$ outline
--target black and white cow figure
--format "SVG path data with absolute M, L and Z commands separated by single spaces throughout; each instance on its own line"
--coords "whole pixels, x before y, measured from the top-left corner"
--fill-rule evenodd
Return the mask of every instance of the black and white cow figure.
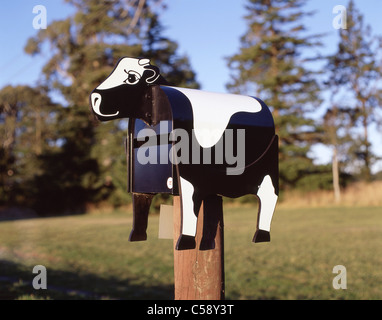
M 168 193 L 181 196 L 181 232 L 176 248 L 181 250 L 194 248 L 198 213 L 203 200 L 212 195 L 224 196 L 234 198 L 249 194 L 257 195 L 259 202 L 257 229 L 252 242 L 263 242 L 270 241 L 270 227 L 279 192 L 278 179 L 278 138 L 276 134 L 272 115 L 265 103 L 254 97 L 206 92 L 199 90 L 174 87 L 169 85 L 160 74 L 158 68 L 150 64 L 150 60 L 125 57 L 120 60 L 111 74 L 90 95 L 91 108 L 97 118 L 101 121 L 123 118 L 129 118 L 129 135 L 127 144 L 128 164 L 128 189 L 133 195 L 134 218 L 132 231 L 129 237 L 131 241 L 146 240 L 147 217 L 152 197 L 158 193 Z M 138 158 L 151 153 L 151 158 L 144 158 L 143 164 Z M 155 139 L 142 133 L 155 132 Z M 166 157 L 172 161 L 167 164 Z

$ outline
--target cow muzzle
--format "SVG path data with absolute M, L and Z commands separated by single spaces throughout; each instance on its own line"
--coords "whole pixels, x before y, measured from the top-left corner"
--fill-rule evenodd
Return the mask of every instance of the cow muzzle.
M 98 115 L 104 117 L 114 117 L 118 115 L 119 113 L 119 111 L 116 112 L 112 114 L 105 114 L 101 112 L 102 97 L 100 93 L 94 92 L 91 95 L 90 99 L 91 101 L 91 105 L 94 112 Z

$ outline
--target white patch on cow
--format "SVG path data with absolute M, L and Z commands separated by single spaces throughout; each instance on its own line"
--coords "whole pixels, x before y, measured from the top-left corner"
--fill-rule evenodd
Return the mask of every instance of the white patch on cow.
M 274 211 L 277 201 L 278 197 L 275 193 L 275 190 L 272 181 L 271 177 L 268 175 L 264 177 L 264 178 L 258 190 L 257 195 L 259 197 L 260 201 L 259 224 L 258 226 L 260 230 L 270 231 L 271 222 Z
M 251 97 L 231 94 L 226 94 L 209 92 L 198 90 L 182 88 L 174 88 L 185 94 L 190 101 L 192 105 L 193 112 L 194 130 L 195 135 L 198 142 L 203 148 L 209 148 L 213 146 L 218 142 L 227 126 L 232 115 L 238 112 L 251 112 L 253 113 L 261 111 L 262 108 L 260 103 L 255 99 Z
M 123 84 L 128 84 L 133 85 L 137 83 L 142 76 L 145 70 L 148 70 L 144 67 L 150 65 L 150 60 L 148 59 L 122 58 L 119 62 L 113 71 L 106 80 L 99 85 L 96 89 L 103 90 L 113 88 L 119 86 Z M 135 81 L 129 80 L 129 76 L 132 80 L 135 76 Z
M 180 183 L 182 210 L 183 215 L 182 216 L 182 234 L 184 235 L 195 236 L 196 234 L 197 218 L 194 212 L 194 203 L 192 198 L 194 193 L 194 188 L 192 184 L 188 181 L 181 177 L 180 178 Z

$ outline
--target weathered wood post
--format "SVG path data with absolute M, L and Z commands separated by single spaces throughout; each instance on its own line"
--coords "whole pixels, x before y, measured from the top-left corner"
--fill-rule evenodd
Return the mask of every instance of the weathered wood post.
M 196 239 L 196 248 L 188 250 L 175 250 L 176 242 L 180 234 L 181 219 L 180 200 L 180 196 L 174 196 L 174 269 L 175 291 L 175 300 L 223 300 L 225 297 L 224 272 L 224 228 L 223 219 L 222 198 L 218 196 L 210 197 L 204 200 L 199 212 Z

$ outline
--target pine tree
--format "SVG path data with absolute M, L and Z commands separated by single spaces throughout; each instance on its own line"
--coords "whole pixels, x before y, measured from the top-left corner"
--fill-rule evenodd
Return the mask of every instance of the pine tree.
M 355 6 L 353 1 L 351 0 L 347 8 L 347 29 L 339 29 L 339 34 L 340 38 L 337 51 L 333 55 L 328 58 L 328 69 L 330 72 L 330 78 L 328 83 L 334 96 L 343 95 L 347 91 L 347 99 L 351 99 L 356 102 L 352 106 L 356 114 L 356 125 L 361 126 L 361 131 L 355 136 L 353 136 L 353 146 L 355 158 L 352 162 L 354 166 L 357 160 L 363 163 L 360 173 L 366 181 L 370 181 L 372 177 L 371 172 L 371 166 L 376 157 L 372 153 L 369 132 L 369 126 L 374 122 L 378 106 L 381 106 L 382 99 L 382 95 L 378 85 L 382 75 L 381 61 L 377 60 L 380 55 L 382 48 L 377 38 L 372 35 L 372 31 L 370 27 L 365 25 L 362 15 Z
M 105 1 L 89 0 L 65 0 L 76 8 L 75 15 L 66 19 L 52 22 L 45 30 L 40 30 L 36 37 L 30 38 L 24 50 L 31 54 L 38 54 L 44 48 L 43 44 L 48 43 L 51 48 L 51 55 L 43 70 L 47 84 L 65 99 L 67 106 L 61 110 L 58 126 L 62 144 L 61 154 L 51 154 L 51 158 L 46 157 L 47 164 L 54 167 L 53 174 L 48 175 L 45 180 L 54 179 L 61 182 L 57 186 L 58 192 L 62 192 L 60 185 L 66 185 L 65 198 L 70 199 L 72 208 L 85 203 L 113 199 L 116 205 L 128 200 L 126 193 L 126 184 L 122 187 L 120 179 L 126 176 L 124 145 L 125 133 L 123 129 L 124 122 L 112 121 L 107 123 L 97 124 L 89 108 L 89 93 L 108 76 L 119 59 L 124 56 L 149 58 L 155 64 L 159 66 L 167 80 L 175 85 L 180 84 L 191 87 L 199 87 L 187 58 L 177 54 L 177 44 L 163 36 L 159 19 L 163 5 L 161 0 L 109 0 Z M 57 161 L 64 163 L 59 165 Z
M 42 87 L 38 87 L 34 88 L 20 85 L 15 87 L 11 86 L 6 86 L 0 90 L 0 130 L 1 134 L 0 157 L 0 204 L 17 204 L 31 205 L 32 195 L 35 195 L 36 189 L 28 187 L 37 175 L 43 174 L 44 168 L 39 165 L 39 158 L 47 152 L 56 148 L 57 137 L 55 128 L 57 113 L 59 106 L 51 101 L 47 94 L 46 88 Z
M 302 18 L 311 15 L 302 11 L 305 0 L 249 0 L 246 7 L 247 13 L 246 20 L 248 24 L 248 29 L 246 33 L 241 39 L 241 48 L 239 53 L 229 58 L 229 66 L 232 71 L 232 81 L 226 86 L 229 90 L 243 94 L 255 95 L 263 100 L 271 108 L 275 121 L 276 130 L 280 140 L 280 182 L 282 187 L 297 186 L 302 183 L 308 174 L 313 174 L 316 170 L 308 154 L 312 143 L 316 142 L 317 137 L 313 120 L 307 117 L 307 113 L 314 110 L 320 103 L 319 92 L 319 87 L 315 79 L 316 73 L 308 69 L 306 65 L 309 59 L 303 56 L 304 49 L 310 49 L 319 45 L 319 36 L 306 35 L 305 28 L 301 23 Z

